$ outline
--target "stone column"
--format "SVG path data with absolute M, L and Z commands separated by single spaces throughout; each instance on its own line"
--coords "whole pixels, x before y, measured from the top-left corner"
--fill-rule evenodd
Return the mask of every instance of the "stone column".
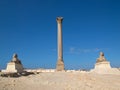
M 61 17 L 57 17 L 58 31 L 58 60 L 56 70 L 59 71 L 63 71 L 64 69 L 63 55 L 63 51 L 62 38 L 62 24 L 63 18 Z

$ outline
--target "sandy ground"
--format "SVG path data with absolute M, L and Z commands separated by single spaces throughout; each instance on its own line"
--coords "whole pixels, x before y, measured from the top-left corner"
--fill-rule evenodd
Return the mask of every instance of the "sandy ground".
M 120 90 L 120 75 L 102 75 L 90 73 L 71 72 L 56 72 L 52 73 L 48 72 L 50 73 L 41 73 L 34 75 L 27 76 L 23 76 L 18 78 L 13 78 L 7 77 L 9 78 L 4 77 L 0 77 L 0 90 Z

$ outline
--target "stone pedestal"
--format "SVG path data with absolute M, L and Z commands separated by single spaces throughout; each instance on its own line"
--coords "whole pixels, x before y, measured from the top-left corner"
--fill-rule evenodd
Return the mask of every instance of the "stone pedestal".
M 111 69 L 110 62 L 106 61 L 102 62 L 100 62 L 95 64 L 95 69 L 99 69 L 97 70 L 102 69 Z
M 23 70 L 23 68 L 21 64 L 18 64 L 14 62 L 11 62 L 7 64 L 7 66 L 6 71 L 9 72 L 22 72 Z
M 21 61 L 16 57 L 18 57 L 16 53 L 15 55 L 14 53 L 13 58 L 7 65 L 7 66 L 6 70 L 2 70 L 2 72 L 6 72 L 15 73 L 19 72 L 17 73 L 23 72 L 23 67 Z
M 58 60 L 56 70 L 59 71 L 63 71 L 64 69 L 64 62 L 62 60 Z
M 95 64 L 94 72 L 102 74 L 108 73 L 109 70 L 111 70 L 111 67 L 109 62 L 107 61 L 103 61 L 105 62 L 100 62 Z

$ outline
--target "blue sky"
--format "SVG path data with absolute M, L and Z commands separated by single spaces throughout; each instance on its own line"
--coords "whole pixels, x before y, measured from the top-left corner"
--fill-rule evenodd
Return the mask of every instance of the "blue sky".
M 57 29 L 56 16 L 60 16 L 64 17 L 63 24 L 63 52 L 64 50 L 63 56 L 65 64 L 66 69 L 89 69 L 93 68 L 97 58 L 99 57 L 99 51 L 103 51 L 107 60 L 111 62 L 111 66 L 116 67 L 120 66 L 120 38 L 120 0 L 0 0 L 0 67 L 1 69 L 6 67 L 6 65 L 12 58 L 13 53 L 17 53 L 25 68 L 55 68 L 57 60 Z

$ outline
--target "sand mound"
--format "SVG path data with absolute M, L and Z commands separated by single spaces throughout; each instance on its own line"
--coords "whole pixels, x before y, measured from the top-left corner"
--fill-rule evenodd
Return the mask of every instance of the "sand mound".
M 120 90 L 120 75 L 103 75 L 92 73 L 88 73 L 72 72 L 56 72 L 52 73 L 50 72 L 48 73 L 41 73 L 34 75 L 27 76 L 23 76 L 18 78 L 12 78 L 0 77 L 0 90 Z

